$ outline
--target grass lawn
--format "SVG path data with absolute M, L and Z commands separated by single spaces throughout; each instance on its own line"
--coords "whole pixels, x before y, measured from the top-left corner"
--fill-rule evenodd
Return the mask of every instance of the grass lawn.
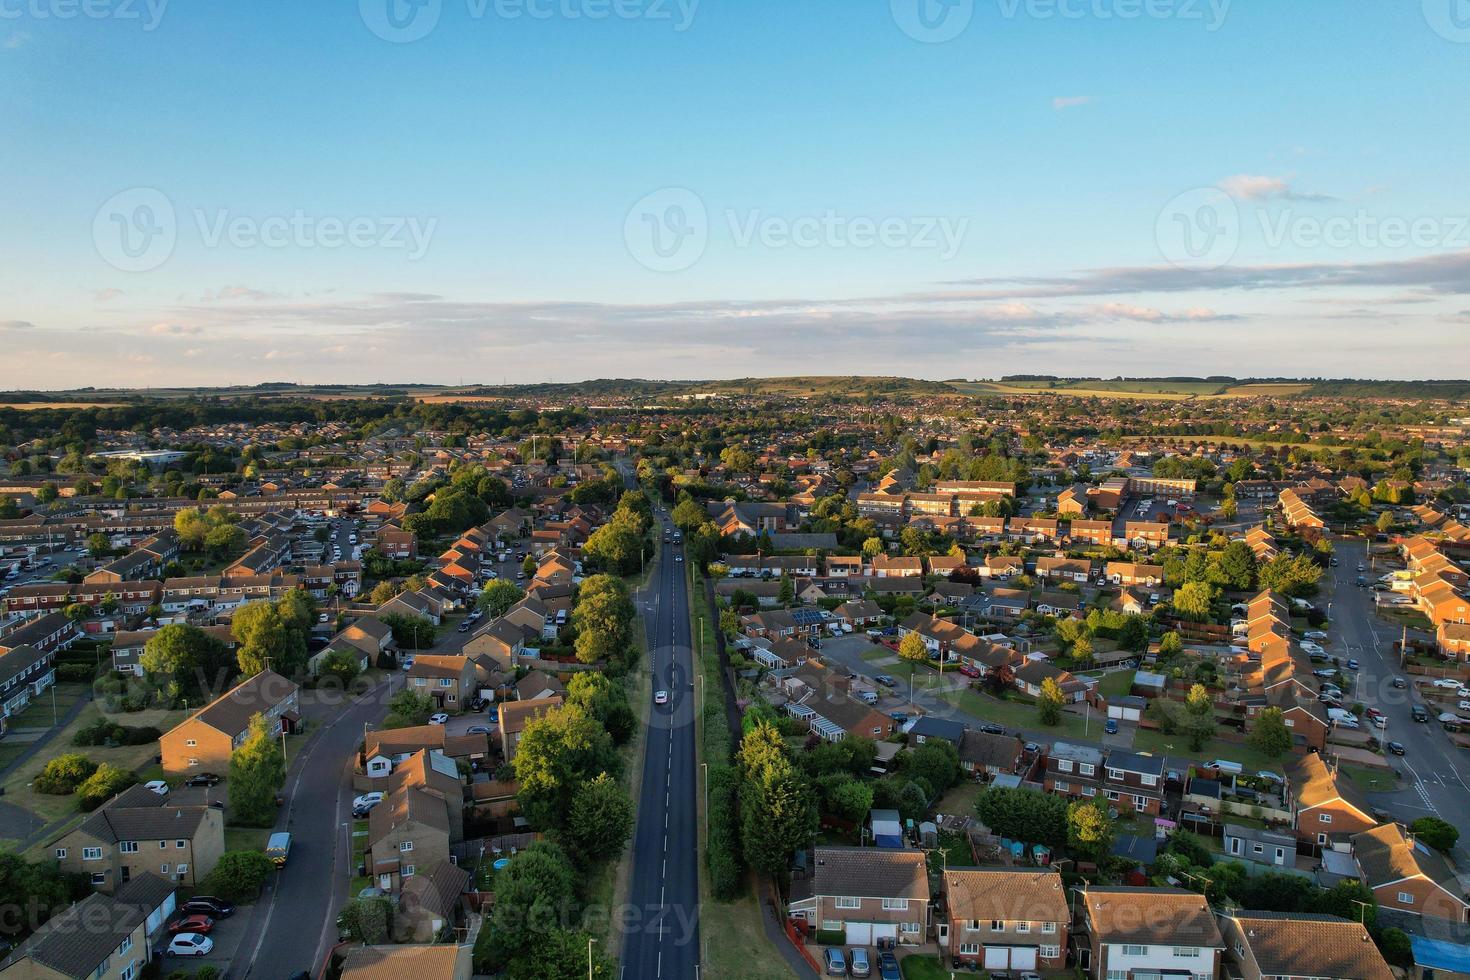
M 1258 751 L 1247 743 L 1228 742 L 1216 739 L 1209 742 L 1198 753 L 1190 750 L 1188 737 L 1183 735 L 1166 735 L 1159 731 L 1139 729 L 1134 736 L 1134 750 L 1157 754 L 1177 755 L 1195 759 L 1202 763 L 1218 758 L 1238 762 L 1248 771 L 1266 770 L 1281 773 L 1286 760 L 1272 758 Z
M 264 851 L 272 830 L 268 828 L 242 827 L 238 826 L 227 826 L 224 831 L 224 842 L 226 851 Z
M 969 780 L 965 780 L 945 793 L 935 808 L 936 813 L 949 814 L 960 814 L 971 815 L 974 811 L 974 804 L 980 793 L 984 788 L 983 784 Z
M 1390 770 L 1375 770 L 1364 767 L 1348 766 L 1342 766 L 1340 772 L 1346 775 L 1361 789 L 1368 792 L 1394 792 L 1400 788 L 1400 783 L 1395 773 Z
M 954 867 L 966 867 L 974 865 L 974 858 L 964 835 L 948 831 L 942 831 L 939 836 L 939 849 L 928 852 L 928 861 L 930 872 L 936 874 L 941 873 L 944 869 Z
M 50 729 L 53 725 L 53 717 L 59 719 L 87 692 L 87 686 L 80 684 L 57 684 L 53 688 L 34 698 L 24 710 L 10 719 L 8 726 L 11 730 L 20 729 Z M 55 712 L 53 716 L 53 690 L 55 702 Z
M 104 717 L 101 711 L 95 703 L 84 708 L 73 722 L 55 736 L 47 746 L 10 776 L 4 784 L 6 801 L 29 810 L 43 820 L 51 823 L 77 811 L 75 795 L 55 796 L 35 792 L 28 785 L 52 758 L 70 752 L 82 752 L 95 763 L 108 763 L 128 771 L 138 772 L 152 766 L 158 750 L 156 741 L 136 746 L 103 747 L 93 746 L 79 749 L 71 745 L 72 735 L 80 728 L 95 724 Z M 165 731 L 184 716 L 184 712 L 147 711 L 127 715 L 107 716 L 130 726 L 153 725 Z
M 938 695 L 959 709 L 983 720 L 1000 724 L 1009 728 L 1042 731 L 1056 737 L 1081 738 L 1084 733 L 1084 719 L 1064 711 L 1058 726 L 1045 729 L 1041 724 L 1038 710 L 1034 705 L 1018 701 L 1001 700 L 968 688 L 960 691 Z M 1097 735 L 1101 736 L 1103 720 L 1099 717 L 1091 728 Z
M 352 851 L 353 855 L 352 876 L 349 891 L 349 897 L 356 897 L 362 889 L 373 886 L 375 882 L 371 876 L 356 876 L 356 869 L 363 865 L 368 832 L 368 820 L 363 820 L 354 820 L 352 827 Z M 227 828 L 227 844 L 229 831 Z
M 983 975 L 963 970 L 951 970 L 943 967 L 938 956 L 922 955 L 910 955 L 900 959 L 901 974 L 907 980 L 948 980 L 952 976 L 977 977 Z
M 705 898 L 701 906 L 701 919 L 707 925 L 699 931 L 705 947 L 703 958 L 704 967 L 701 976 L 710 980 L 793 980 L 794 975 L 779 954 L 766 939 L 761 918 L 763 910 L 752 894 L 732 902 L 720 902 Z
M 1112 672 L 1101 676 L 1098 689 L 1103 696 L 1111 698 L 1126 696 L 1130 693 L 1136 671 L 1124 669 Z

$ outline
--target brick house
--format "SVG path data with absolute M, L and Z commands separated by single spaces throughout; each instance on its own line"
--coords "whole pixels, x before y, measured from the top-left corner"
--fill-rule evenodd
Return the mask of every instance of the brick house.
M 930 894 L 925 855 L 922 851 L 874 848 L 816 847 L 813 853 L 811 877 L 792 882 L 792 899 L 788 907 L 790 917 L 805 921 L 812 930 L 843 933 L 846 944 L 868 946 L 881 939 L 892 939 L 903 945 L 923 944 L 928 931 Z
M 1362 924 L 1330 915 L 1248 911 L 1221 914 L 1219 922 L 1226 949 L 1227 974 L 1245 980 L 1294 980 L 1311 977 L 1340 977 L 1358 980 L 1394 980 L 1395 976 Z
M 1059 872 L 1053 869 L 981 868 L 944 871 L 945 920 L 937 926 L 938 941 L 954 961 L 993 972 L 1010 970 L 1051 972 L 1065 968 L 1071 914 Z
M 256 714 L 263 715 L 272 734 L 277 735 L 291 727 L 299 716 L 298 685 L 267 669 L 244 681 L 164 734 L 159 738 L 162 766 L 166 773 L 180 775 L 196 771 L 226 772 L 233 752 L 245 739 L 251 719 Z
M 1330 769 L 1318 754 L 1309 754 L 1300 758 L 1287 772 L 1288 790 L 1291 795 L 1297 833 L 1300 839 L 1326 845 L 1333 834 L 1349 835 L 1361 833 L 1377 826 L 1378 822 L 1372 815 L 1372 808 L 1354 782 Z
M 178 805 L 142 786 L 131 786 L 88 816 L 78 827 L 49 843 L 48 849 L 62 871 L 87 877 L 95 890 L 111 893 L 137 875 L 148 872 L 187 887 L 194 887 L 213 870 L 225 848 L 223 810 L 206 805 Z
M 1353 856 L 1359 868 L 1361 882 L 1372 890 L 1379 907 L 1463 924 L 1470 920 L 1470 904 L 1454 870 L 1441 854 L 1412 838 L 1396 823 L 1387 823 L 1356 835 L 1352 839 Z
M 1082 890 L 1082 909 L 1078 925 L 1085 968 L 1095 980 L 1142 980 L 1146 977 L 1168 976 L 1184 980 L 1214 980 L 1218 977 L 1223 941 L 1214 916 L 1203 896 L 1180 888 L 1120 887 L 1087 887 Z
M 406 676 L 406 684 L 416 692 L 429 695 L 442 710 L 456 713 L 466 710 L 476 691 L 476 673 L 472 659 L 462 655 L 444 655 L 418 654 Z

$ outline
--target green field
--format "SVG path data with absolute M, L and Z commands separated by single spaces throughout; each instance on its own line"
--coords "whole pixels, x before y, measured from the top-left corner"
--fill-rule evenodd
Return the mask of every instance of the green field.
M 953 388 L 966 394 L 979 395 L 1027 395 L 1048 394 L 1078 397 L 1129 398 L 1160 400 L 1178 400 L 1216 398 L 1281 397 L 1306 393 L 1312 386 L 1306 383 L 1246 383 L 1201 379 L 1132 379 L 1112 380 L 1090 379 L 1058 379 L 1045 381 L 951 382 Z

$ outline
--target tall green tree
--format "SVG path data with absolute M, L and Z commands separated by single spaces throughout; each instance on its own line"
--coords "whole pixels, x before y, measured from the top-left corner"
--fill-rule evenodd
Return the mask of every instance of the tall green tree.
M 533 950 L 543 941 L 545 924 L 559 922 L 574 911 L 578 889 L 578 877 L 564 850 L 554 843 L 538 841 L 511 859 L 509 865 L 497 875 L 495 883 L 496 902 L 487 924 L 485 943 L 476 943 L 475 960 L 476 972 L 490 973 L 501 969 L 514 959 Z
M 609 732 L 580 706 L 564 705 L 527 724 L 517 745 L 513 766 L 520 788 L 518 797 L 523 813 L 534 828 L 545 831 L 555 831 L 564 827 L 577 791 L 582 785 L 603 773 L 617 774 L 621 768 Z
M 1286 726 L 1282 711 L 1276 707 L 1269 707 L 1262 710 L 1256 718 L 1249 736 L 1249 743 L 1260 752 L 1272 758 L 1279 758 L 1291 748 L 1292 740 L 1291 732 Z
M 235 612 L 232 621 L 232 634 L 239 645 L 236 656 L 240 671 L 248 678 L 268 668 L 283 676 L 290 677 L 298 675 L 304 668 L 307 657 L 305 634 L 288 619 L 278 604 L 266 601 L 247 603 Z
M 234 821 L 252 826 L 269 826 L 275 822 L 275 797 L 285 783 L 286 766 L 282 751 L 264 715 L 257 713 L 251 718 L 245 740 L 231 755 L 229 764 L 230 804 Z
M 1103 802 L 1095 798 L 1090 800 L 1078 800 L 1071 803 L 1067 811 L 1067 830 L 1068 844 L 1072 849 L 1097 862 L 1110 851 L 1114 840 L 1113 823 Z
M 1056 681 L 1050 677 L 1046 677 L 1043 681 L 1037 703 L 1040 723 L 1048 727 L 1054 727 L 1060 723 L 1064 701 L 1064 695 Z
M 606 773 L 601 773 L 574 791 L 565 831 L 568 849 L 585 866 L 604 863 L 617 857 L 632 833 L 634 817 L 633 805 L 626 792 Z
M 525 597 L 525 592 L 513 582 L 496 578 L 487 583 L 477 601 L 478 606 L 491 620 L 502 616 Z
M 235 664 L 226 646 L 197 626 L 170 623 L 148 638 L 139 662 L 147 674 L 166 678 L 171 685 L 171 694 L 177 698 L 185 698 L 198 706 L 205 694 L 223 690 L 235 673 Z

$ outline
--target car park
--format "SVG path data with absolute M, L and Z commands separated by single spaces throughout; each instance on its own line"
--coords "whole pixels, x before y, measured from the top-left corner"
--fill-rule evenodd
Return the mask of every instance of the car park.
M 449 717 L 447 713 L 439 712 L 430 715 L 427 722 L 432 725 L 444 725 L 449 721 Z
M 190 933 L 176 935 L 172 938 L 165 951 L 170 955 L 185 956 L 204 956 L 213 951 L 213 940 L 207 936 Z

